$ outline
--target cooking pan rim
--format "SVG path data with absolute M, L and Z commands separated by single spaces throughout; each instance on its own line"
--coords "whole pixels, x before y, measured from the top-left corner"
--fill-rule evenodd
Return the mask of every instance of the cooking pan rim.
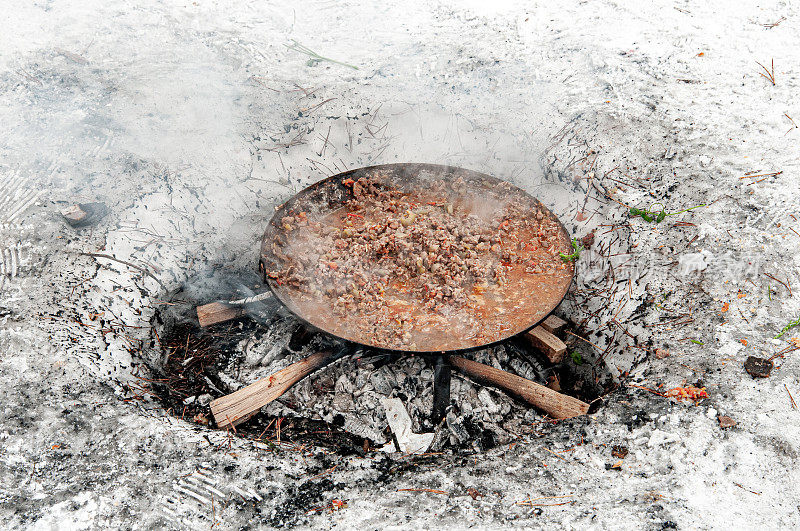
M 268 277 L 266 267 L 263 261 L 263 251 L 266 240 L 266 230 L 259 254 L 259 271 L 265 284 L 281 305 L 302 323 L 311 329 L 322 332 L 355 348 L 364 348 L 378 352 L 425 356 L 465 354 L 493 347 L 526 333 L 540 324 L 560 306 L 575 281 L 576 267 L 573 266 L 569 283 L 565 284 L 565 288 L 552 307 L 541 318 L 525 328 L 503 338 L 479 345 L 447 350 L 415 350 L 383 347 L 360 342 L 340 336 L 313 324 L 284 299 L 283 292 L 274 280 Z M 366 173 L 375 170 L 394 168 L 411 168 L 445 171 L 458 171 L 465 172 L 473 176 L 511 184 L 536 201 L 550 213 L 557 222 L 562 235 L 571 241 L 569 234 L 560 219 L 535 196 L 510 182 L 478 171 L 456 166 L 428 163 L 407 162 L 403 163 L 389 163 L 355 168 L 329 176 L 307 186 L 277 206 L 269 222 L 271 226 L 285 208 L 287 204 L 311 192 L 329 182 L 341 181 L 349 175 L 358 172 Z

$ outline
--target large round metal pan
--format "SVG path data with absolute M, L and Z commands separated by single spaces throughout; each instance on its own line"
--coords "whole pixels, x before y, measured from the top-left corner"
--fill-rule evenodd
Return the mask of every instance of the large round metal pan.
M 501 342 L 536 326 L 559 305 L 565 296 L 574 277 L 574 266 L 570 262 L 567 267 L 569 278 L 556 286 L 544 285 L 516 301 L 512 308 L 520 308 L 520 304 L 537 304 L 536 312 L 521 319 L 519 310 L 508 313 L 508 329 L 502 335 L 482 344 L 464 344 L 452 349 L 454 342 L 452 337 L 443 337 L 442 346 L 449 344 L 449 348 L 417 350 L 410 348 L 389 348 L 364 342 L 360 337 L 348 337 L 347 331 L 335 331 L 330 322 L 330 315 L 320 315 L 321 312 L 303 311 L 296 302 L 293 290 L 285 285 L 280 285 L 266 274 L 270 271 L 279 269 L 282 261 L 274 253 L 274 243 L 281 230 L 280 223 L 284 216 L 302 211 L 321 215 L 341 208 L 345 202 L 353 197 L 352 186 L 344 185 L 344 181 L 378 173 L 398 183 L 424 186 L 426 182 L 437 179 L 451 179 L 460 178 L 487 186 L 498 186 L 502 184 L 508 189 L 508 184 L 492 176 L 456 167 L 416 163 L 404 163 L 373 166 L 356 169 L 341 173 L 322 180 L 306 188 L 278 207 L 265 231 L 262 243 L 259 267 L 265 282 L 274 294 L 290 311 L 307 324 L 358 345 L 382 350 L 423 354 L 453 354 L 481 349 Z M 537 211 L 542 213 L 556 223 L 560 232 L 558 252 L 571 253 L 570 238 L 560 221 L 536 199 L 516 187 L 511 187 L 515 193 L 523 193 L 534 202 Z

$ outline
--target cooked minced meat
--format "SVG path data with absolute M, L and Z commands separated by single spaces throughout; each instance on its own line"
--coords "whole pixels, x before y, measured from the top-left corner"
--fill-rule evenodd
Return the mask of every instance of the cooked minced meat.
M 555 219 L 540 204 L 508 183 L 489 189 L 461 179 L 430 181 L 416 188 L 400 185 L 385 176 L 377 175 L 343 182 L 352 189 L 352 196 L 339 209 L 315 216 L 304 211 L 290 212 L 279 220 L 280 233 L 272 248 L 278 262 L 268 276 L 292 291 L 304 315 L 315 314 L 318 326 L 353 340 L 379 347 L 426 351 L 476 346 L 508 335 L 520 317 L 528 323 L 537 313 L 535 299 L 546 283 L 562 285 L 571 279 L 572 265 L 561 260 L 557 253 L 569 250 L 569 243 Z

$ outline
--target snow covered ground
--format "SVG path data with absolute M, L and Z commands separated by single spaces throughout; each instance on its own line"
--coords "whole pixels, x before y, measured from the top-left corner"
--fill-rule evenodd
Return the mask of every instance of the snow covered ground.
M 641 528 L 790 528 L 800 526 L 800 413 L 789 396 L 800 399 L 800 351 L 777 357 L 770 378 L 755 380 L 742 369 L 747 356 L 772 357 L 800 336 L 800 327 L 773 338 L 800 315 L 800 173 L 798 80 L 800 11 L 789 2 L 556 2 L 161 2 L 85 2 L 0 2 L 4 20 L 0 44 L 0 517 L 10 528 L 260 528 L 274 526 L 388 528 L 540 527 Z M 578 238 L 595 229 L 596 247 L 583 255 L 577 291 L 560 313 L 586 326 L 609 368 L 623 384 L 593 416 L 537 427 L 531 437 L 472 457 L 342 457 L 314 449 L 278 451 L 168 417 L 157 403 L 137 398 L 137 365 L 157 353 L 148 325 L 165 287 L 171 288 L 216 263 L 233 270 L 251 268 L 271 206 L 305 185 L 345 168 L 399 161 L 449 163 L 507 178 L 543 199 Z M 69 204 L 104 201 L 110 212 L 98 225 L 77 231 L 58 214 Z M 656 224 L 632 217 L 620 203 L 643 209 L 662 202 L 668 212 L 707 205 Z M 649 393 L 689 385 L 705 386 L 709 397 L 696 405 Z M 153 276 L 109 259 L 88 257 L 85 252 L 105 253 L 147 269 Z M 342 63 L 312 60 L 297 44 Z M 718 416 L 730 416 L 737 425 L 721 429 Z M 611 454 L 614 445 L 630 450 L 623 460 Z M 336 499 L 347 502 L 340 510 L 325 509 Z

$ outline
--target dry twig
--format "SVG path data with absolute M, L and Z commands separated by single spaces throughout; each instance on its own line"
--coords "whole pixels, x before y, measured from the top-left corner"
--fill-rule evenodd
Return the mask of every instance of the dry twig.
M 774 87 L 776 85 L 774 71 L 774 58 L 771 62 L 771 70 L 767 68 L 758 61 L 755 62 L 764 70 L 765 73 L 759 72 L 760 75 L 771 82 Z
M 784 387 L 786 391 L 789 396 L 792 408 L 796 410 L 798 409 L 797 405 L 792 395 L 788 389 L 788 388 L 785 383 L 784 386 Z
M 323 146 L 320 153 L 319 154 L 320 157 L 323 157 L 325 153 L 326 148 L 329 143 L 329 138 L 331 130 L 331 126 L 330 125 L 327 134 L 324 138 L 324 141 Z M 321 135 L 320 136 L 322 139 Z
M 754 491 L 743 486 L 740 483 L 734 482 L 734 484 L 742 489 L 747 491 L 753 494 L 760 495 L 762 494 L 759 492 Z
M 140 266 L 134 264 L 130 262 L 119 259 L 107 254 L 99 253 L 82 252 L 78 254 L 89 256 L 97 258 L 105 258 L 126 265 L 139 271 L 155 280 L 162 288 L 166 289 L 166 286 L 155 276 L 148 270 Z
M 750 174 L 743 176 L 739 177 L 740 181 L 742 179 L 748 178 L 765 177 L 777 176 L 783 173 L 782 169 L 781 171 L 772 172 L 757 174 Z
M 786 113 L 784 113 L 784 116 L 792 123 L 792 127 L 786 132 L 784 136 L 785 136 L 794 129 L 797 129 L 798 127 L 797 125 L 791 117 Z
M 516 502 L 516 505 L 529 506 L 529 507 L 538 506 L 554 506 L 563 505 L 571 503 L 574 503 L 575 500 L 569 500 L 564 502 L 558 503 L 533 503 L 539 500 L 553 500 L 574 497 L 574 495 L 569 495 L 555 496 L 532 498 L 518 502 Z
M 792 295 L 792 291 L 787 278 L 787 282 L 784 282 L 771 275 L 767 273 L 762 273 L 766 276 L 779 283 L 784 286 L 788 291 L 791 298 Z
M 768 29 L 772 29 L 776 27 L 787 18 L 785 16 L 781 16 L 778 20 L 772 23 L 761 24 L 764 28 Z
M 323 100 L 322 102 L 307 108 L 301 109 L 300 112 L 307 113 L 308 113 L 314 110 L 331 101 L 337 99 L 334 97 Z

